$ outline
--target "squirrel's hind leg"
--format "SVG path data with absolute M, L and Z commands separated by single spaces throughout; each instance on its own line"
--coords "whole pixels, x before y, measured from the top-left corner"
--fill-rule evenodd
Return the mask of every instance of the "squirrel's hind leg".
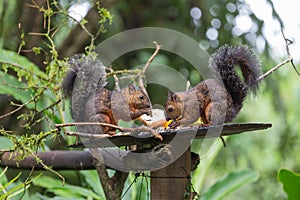
M 203 119 L 204 124 L 215 125 L 219 125 L 224 123 L 225 122 L 226 112 L 227 111 L 226 106 L 228 104 L 221 102 L 211 102 L 206 106 L 205 113 L 205 119 Z
M 113 120 L 112 116 L 109 115 L 105 113 L 98 113 L 96 116 L 98 122 L 103 123 L 115 125 L 117 125 L 115 121 Z M 116 130 L 117 129 L 107 126 L 102 126 L 102 129 L 105 134 L 114 135 Z
M 87 117 L 86 122 L 95 122 L 104 123 L 108 124 L 117 125 L 110 115 L 101 112 L 96 114 L 88 116 Z M 105 134 L 114 135 L 116 130 L 117 129 L 107 126 L 89 126 L 88 131 L 92 133 L 99 134 Z

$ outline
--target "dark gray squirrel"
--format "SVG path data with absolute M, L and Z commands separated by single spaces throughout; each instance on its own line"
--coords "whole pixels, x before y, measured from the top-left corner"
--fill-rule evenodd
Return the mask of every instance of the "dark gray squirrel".
M 140 88 L 131 84 L 123 88 L 119 91 L 113 91 L 105 88 L 106 82 L 106 68 L 101 61 L 92 55 L 79 54 L 70 58 L 68 63 L 69 67 L 68 71 L 62 83 L 62 90 L 65 97 L 71 98 L 72 106 L 72 116 L 75 122 L 100 122 L 115 125 L 117 125 L 119 119 L 120 120 L 129 121 L 137 119 L 144 114 L 151 115 L 152 106 L 147 94 Z M 86 131 L 90 133 L 103 133 L 114 134 L 116 129 L 111 127 L 105 126 L 101 127 L 97 126 L 90 126 L 87 128 L 83 127 L 81 131 Z

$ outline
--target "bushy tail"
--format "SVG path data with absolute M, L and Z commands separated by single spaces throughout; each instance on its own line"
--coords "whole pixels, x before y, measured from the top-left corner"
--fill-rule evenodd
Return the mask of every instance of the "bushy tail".
M 219 76 L 222 80 L 226 88 L 231 95 L 234 104 L 236 109 L 239 111 L 248 92 L 249 91 L 253 92 L 255 95 L 258 89 L 258 84 L 257 79 L 261 73 L 259 63 L 255 55 L 252 50 L 245 46 L 238 46 L 232 47 L 225 45 L 216 50 L 218 51 L 212 55 L 210 61 L 210 65 L 215 71 L 219 72 Z M 237 71 L 234 68 L 235 66 L 239 66 L 244 80 L 242 81 L 239 76 Z
M 63 81 L 62 86 L 62 90 L 65 97 L 70 97 L 72 101 L 72 114 L 74 119 L 80 116 L 81 109 L 82 109 L 84 104 L 87 99 L 91 94 L 91 93 L 100 88 L 104 87 L 106 83 L 106 76 L 105 67 L 100 60 L 95 57 L 91 55 L 78 54 L 73 56 L 69 59 L 68 66 L 69 64 L 69 69 Z

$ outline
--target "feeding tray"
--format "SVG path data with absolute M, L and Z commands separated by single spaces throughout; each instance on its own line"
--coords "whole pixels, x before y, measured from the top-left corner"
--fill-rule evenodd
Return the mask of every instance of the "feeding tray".
M 165 144 L 170 142 L 175 136 L 177 137 L 195 139 L 213 138 L 214 137 L 227 136 L 241 133 L 266 129 L 271 127 L 273 125 L 269 123 L 229 123 L 231 124 L 215 125 L 199 127 L 195 126 L 189 127 L 184 127 L 176 129 L 170 129 L 166 130 L 158 131 L 163 138 L 162 142 L 149 133 L 143 132 L 134 135 L 129 132 L 120 132 L 114 135 L 102 134 L 87 134 L 81 133 L 79 136 L 82 142 L 74 144 L 69 147 L 78 148 L 86 147 L 89 148 L 100 148 L 120 146 L 139 145 L 150 145 Z M 68 132 L 67 135 L 78 136 L 78 133 Z

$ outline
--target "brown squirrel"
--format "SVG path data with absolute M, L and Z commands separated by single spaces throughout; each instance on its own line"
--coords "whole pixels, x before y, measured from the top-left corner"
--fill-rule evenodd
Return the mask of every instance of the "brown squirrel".
M 147 94 L 142 89 L 131 84 L 123 88 L 119 91 L 114 91 L 104 88 L 106 84 L 106 69 L 102 62 L 91 55 L 76 55 L 71 57 L 68 63 L 70 67 L 63 81 L 62 87 L 63 93 L 65 97 L 72 97 L 72 118 L 77 122 L 98 122 L 117 125 L 119 119 L 126 121 L 138 119 L 142 114 L 151 115 L 151 104 Z M 114 134 L 116 129 L 111 127 L 105 126 L 101 127 L 97 126 L 78 126 L 79 132 L 98 133 L 103 133 Z
M 179 125 L 189 125 L 195 122 L 200 118 L 203 124 L 220 124 L 232 121 L 241 110 L 243 102 L 249 91 L 250 91 L 256 94 L 258 87 L 257 79 L 261 73 L 257 58 L 253 52 L 248 47 L 242 46 L 231 47 L 227 45 L 224 45 L 217 50 L 217 52 L 212 55 L 210 61 L 210 66 L 216 74 L 216 78 L 204 80 L 194 87 L 186 91 L 176 93 L 169 91 L 165 107 L 165 112 L 166 120 L 168 121 L 173 120 L 169 127 L 173 128 Z M 239 65 L 244 81 L 241 80 L 238 74 L 234 69 L 234 67 Z

